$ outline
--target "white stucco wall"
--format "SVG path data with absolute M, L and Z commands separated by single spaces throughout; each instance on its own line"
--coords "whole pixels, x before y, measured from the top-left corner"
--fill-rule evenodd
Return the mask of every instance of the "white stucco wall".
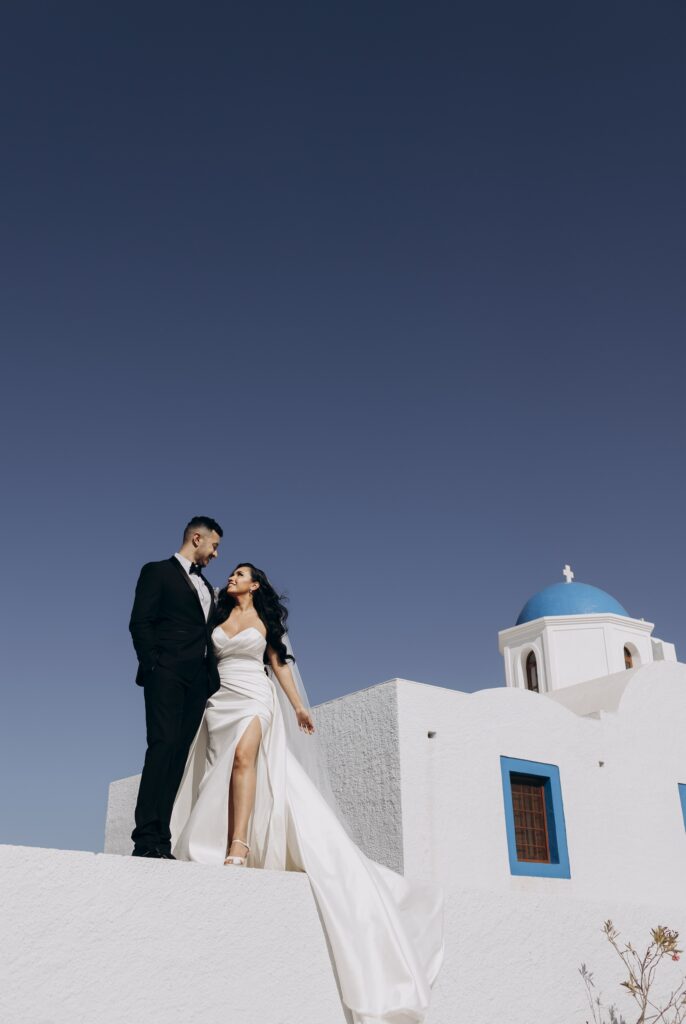
M 651 637 L 652 652 L 654 661 L 664 660 L 673 662 L 677 661 L 676 650 L 675 645 L 655 637 Z
M 591 1019 L 578 969 L 582 962 L 594 973 L 599 992 L 624 1012 L 628 1024 L 636 1020 L 632 1002 L 619 986 L 624 977 L 622 966 L 601 931 L 604 920 L 610 918 L 629 941 L 642 950 L 650 940 L 649 929 L 659 923 L 667 923 L 686 936 L 686 913 L 669 903 L 643 905 L 627 903 L 607 897 L 593 901 L 558 895 L 553 899 L 543 891 L 533 893 L 525 888 L 499 892 L 451 887 L 446 899 L 446 939 L 448 946 L 447 962 L 435 988 L 428 1024 L 583 1024 Z M 653 994 L 661 998 L 678 985 L 684 974 L 683 963 L 666 962 Z
M 659 661 L 634 671 L 615 712 L 600 712 L 600 718 L 583 718 L 545 696 L 507 687 L 468 694 L 406 682 L 398 690 L 399 739 L 401 748 L 404 861 L 406 873 L 431 877 L 447 887 L 473 885 L 484 888 L 594 900 L 598 898 L 660 903 L 686 909 L 686 835 L 676 784 L 686 781 L 686 665 Z M 571 868 L 571 879 L 524 878 L 511 876 L 506 842 L 500 755 L 554 764 L 559 767 Z
M 4 896 L 0 920 L 0 1020 L 5 1024 L 119 1024 L 140 1020 L 158 1024 L 350 1024 L 341 1003 L 321 926 L 305 875 L 223 868 L 32 848 L 0 847 L 0 888 Z M 648 939 L 648 929 L 660 921 L 686 933 L 686 913 L 671 903 L 641 905 L 604 896 L 591 902 L 544 887 L 535 892 L 525 885 L 496 891 L 454 883 L 446 896 L 446 960 L 435 989 L 427 1024 L 581 1024 L 588 1018 L 578 966 L 585 961 L 605 994 L 625 1009 L 629 1006 L 618 985 L 623 976 L 599 929 L 608 916 L 639 949 Z M 678 982 L 683 964 L 666 963 L 657 993 Z
M 397 704 L 398 680 L 392 680 L 317 706 L 314 715 L 327 755 L 332 788 L 342 814 L 350 826 L 351 835 L 368 856 L 397 871 L 403 871 L 403 829 L 400 784 L 401 775 Z
M 599 718 L 601 711 L 616 711 L 627 687 L 638 669 L 624 669 L 623 671 L 597 679 L 592 680 L 565 687 L 546 694 L 546 698 L 567 708 L 580 716 L 591 716 Z
M 104 852 L 110 854 L 129 855 L 133 847 L 131 836 L 134 826 L 134 814 L 140 780 L 140 774 L 111 782 L 109 788 L 107 806 Z
M 346 1024 L 327 950 L 307 878 L 303 874 L 246 871 L 83 853 L 0 846 L 0 886 L 3 894 L 0 921 L 0 1019 L 3 1024 L 120 1024 L 143 1021 L 153 1024 Z

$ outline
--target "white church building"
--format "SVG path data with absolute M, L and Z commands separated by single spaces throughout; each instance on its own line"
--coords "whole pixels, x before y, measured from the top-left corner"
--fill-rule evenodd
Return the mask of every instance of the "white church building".
M 624 976 L 600 929 L 607 918 L 640 950 L 657 923 L 678 929 L 686 943 L 686 665 L 678 662 L 673 644 L 654 637 L 652 623 L 633 618 L 613 596 L 577 580 L 566 565 L 563 578 L 527 600 L 515 623 L 498 634 L 506 685 L 471 693 L 396 678 L 317 706 L 314 714 L 328 751 L 335 793 L 357 842 L 369 856 L 403 873 L 440 882 L 446 894 L 446 959 L 434 991 L 428 1024 L 582 1024 L 591 1019 L 578 969 L 586 962 L 607 1002 L 614 1002 L 632 1024 L 630 1005 L 619 986 Z M 138 1019 L 156 1024 L 346 1024 L 326 941 L 304 874 L 238 870 L 128 858 L 138 776 L 111 783 L 104 854 L 0 847 L 3 900 L 0 1015 L 1 1024 L 119 1024 Z M 679 984 L 683 964 L 667 962 L 655 995 Z

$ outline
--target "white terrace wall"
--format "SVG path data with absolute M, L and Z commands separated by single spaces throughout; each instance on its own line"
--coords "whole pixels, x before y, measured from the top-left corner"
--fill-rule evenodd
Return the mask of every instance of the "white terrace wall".
M 351 1024 L 341 1005 L 327 947 L 306 875 L 263 871 L 232 871 L 217 867 L 52 850 L 0 846 L 0 885 L 3 895 L 0 923 L 0 1019 L 3 1024 L 228 1024 Z M 670 905 L 627 904 L 608 898 L 593 902 L 516 887 L 498 892 L 452 886 L 446 898 L 446 960 L 434 992 L 428 1024 L 579 1024 L 589 1019 L 578 967 L 586 961 L 603 992 L 627 1011 L 630 1005 L 620 990 L 621 968 L 600 932 L 601 922 L 609 916 L 637 946 L 647 939 L 649 926 L 665 921 L 686 933 L 686 915 Z M 677 984 L 682 965 L 666 962 L 656 995 Z
M 600 932 L 607 917 L 638 947 L 647 942 L 649 928 L 661 922 L 686 933 L 686 838 L 676 782 L 686 782 L 686 665 L 655 663 L 628 674 L 623 694 L 613 689 L 615 710 L 586 719 L 547 697 L 507 688 L 468 694 L 396 680 L 316 709 L 320 728 L 330 738 L 335 787 L 365 849 L 386 863 L 403 864 L 406 873 L 440 879 L 446 890 L 446 961 L 435 990 L 429 1024 L 583 1024 L 589 1017 L 577 968 L 586 961 L 603 991 L 633 1021 L 629 1004 L 619 988 L 621 967 Z M 93 854 L 0 847 L 0 886 L 4 895 L 0 923 L 0 1021 L 4 1024 L 122 1024 L 141 1019 L 153 1024 L 351 1024 L 340 1004 L 325 939 L 305 875 L 248 871 Z M 499 755 L 556 764 L 560 768 L 572 879 L 513 877 L 508 868 Z M 108 820 L 108 844 L 128 852 L 136 778 L 112 784 Z M 684 965 L 668 961 L 658 990 L 677 984 Z
M 228 1024 L 346 1024 L 327 950 L 307 879 L 303 874 L 250 871 L 236 872 L 206 866 L 52 850 L 0 846 L 0 883 L 3 895 L 0 922 L 0 1021 L 4 1024 Z

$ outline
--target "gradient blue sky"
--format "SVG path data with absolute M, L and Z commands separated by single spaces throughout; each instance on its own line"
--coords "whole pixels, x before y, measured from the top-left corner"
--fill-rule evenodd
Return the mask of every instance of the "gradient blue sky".
M 581 580 L 602 586 L 684 653 L 684 305 L 679 292 L 684 270 L 684 6 L 675 2 L 479 3 L 220 4 L 27 2 L 4 8 L 0 33 L 2 425 L 6 583 L 2 591 L 1 842 L 101 849 L 108 781 L 139 771 L 144 750 L 143 706 L 126 624 L 140 564 L 173 553 L 189 516 L 209 513 L 222 523 L 226 535 L 210 577 L 220 584 L 240 558 L 260 564 L 290 596 L 292 636 L 314 702 L 398 675 L 466 690 L 503 684 L 496 637 L 534 591 L 559 579 L 568 560 Z

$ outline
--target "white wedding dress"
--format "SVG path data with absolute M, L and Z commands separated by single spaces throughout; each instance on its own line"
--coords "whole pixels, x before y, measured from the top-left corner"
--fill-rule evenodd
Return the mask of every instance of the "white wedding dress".
M 217 655 L 221 687 L 208 701 L 201 725 L 191 748 L 171 820 L 173 848 L 176 858 L 221 866 L 227 851 L 228 793 L 235 748 L 254 716 L 260 719 L 263 736 L 258 756 L 256 801 L 247 840 L 250 845 L 248 867 L 306 871 L 330 942 L 344 1004 L 352 1013 L 355 1024 L 417 1024 L 426 1018 L 431 988 L 443 959 L 442 894 L 437 887 L 405 880 L 402 876 L 367 858 L 352 841 L 335 814 L 288 747 L 281 708 L 274 683 L 264 670 L 265 638 L 252 626 L 231 637 L 219 626 L 211 634 Z

